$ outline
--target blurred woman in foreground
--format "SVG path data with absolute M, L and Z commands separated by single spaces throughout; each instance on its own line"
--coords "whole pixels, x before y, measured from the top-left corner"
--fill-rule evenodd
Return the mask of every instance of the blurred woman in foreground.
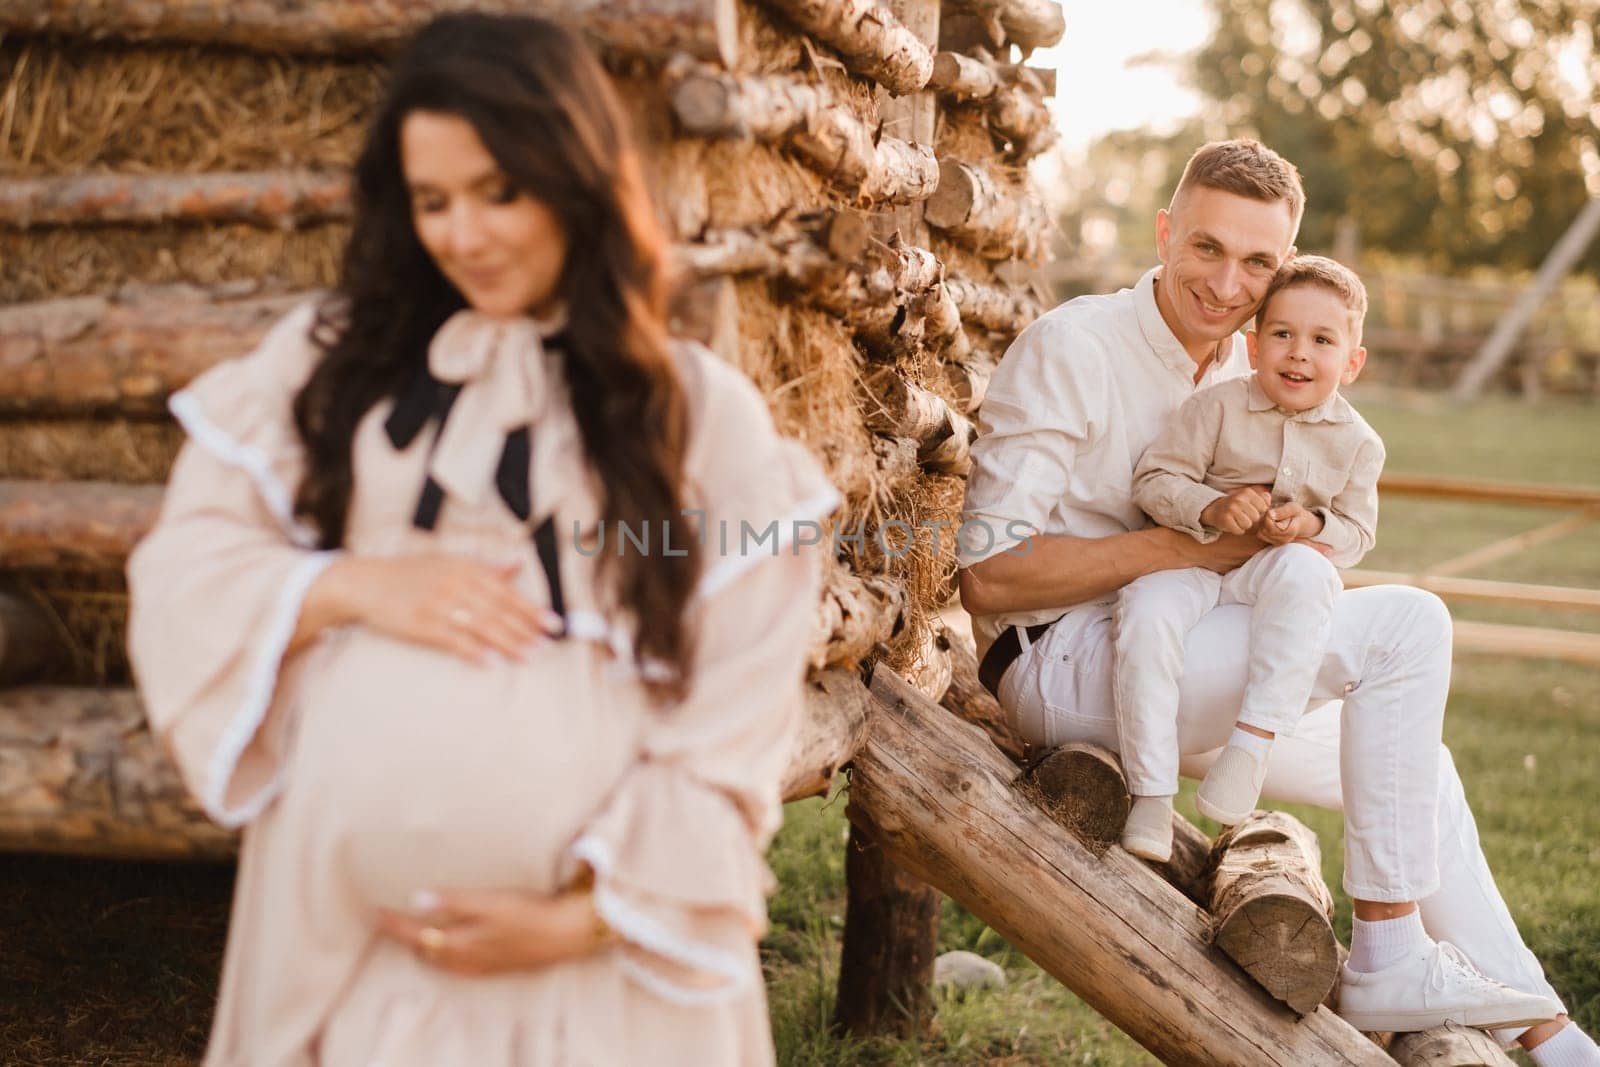
M 209 1064 L 758 1064 L 773 1059 L 757 953 L 769 880 L 761 855 L 780 818 L 778 784 L 800 700 L 805 645 L 819 581 L 816 550 L 740 544 L 741 523 L 781 533 L 831 512 L 838 497 L 803 451 L 777 436 L 756 390 L 704 350 L 665 334 L 661 238 L 613 89 L 578 37 L 543 20 L 462 15 L 435 21 L 399 61 L 355 172 L 355 222 L 338 289 L 286 316 L 253 354 L 211 370 L 172 401 L 191 440 L 176 464 L 159 524 L 130 560 L 131 653 L 151 719 L 210 815 L 246 831 Z

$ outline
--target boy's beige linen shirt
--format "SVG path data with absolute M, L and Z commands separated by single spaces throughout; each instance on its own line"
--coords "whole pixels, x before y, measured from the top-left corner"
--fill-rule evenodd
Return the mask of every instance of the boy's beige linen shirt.
M 1386 454 L 1379 436 L 1338 392 L 1312 409 L 1294 413 L 1280 408 L 1265 394 L 1255 374 L 1210 386 L 1187 400 L 1145 453 L 1135 476 L 1134 500 L 1158 524 L 1185 532 L 1205 543 L 1216 539 L 1220 532 L 1201 525 L 1200 512 L 1228 491 L 1249 485 L 1270 485 L 1273 504 L 1293 502 L 1322 516 L 1324 527 L 1315 540 L 1332 548 L 1331 561 L 1338 567 L 1353 567 L 1374 545 L 1378 506 L 1377 480 Z
M 979 416 L 980 437 L 974 445 L 958 543 L 958 564 L 965 568 L 1006 550 L 1027 551 L 1019 546 L 1035 533 L 1101 538 L 1142 528 L 1147 520 L 1133 500 L 1133 476 L 1140 456 L 1183 402 L 1199 388 L 1247 373 L 1248 363 L 1243 336 L 1234 336 L 1224 358 L 1214 361 L 1195 384 L 1196 365 L 1161 316 L 1153 291 L 1158 269 L 1149 271 L 1130 290 L 1073 299 L 1040 317 L 1018 336 L 995 372 Z M 1005 626 L 1052 622 L 1074 605 L 972 618 L 980 657 Z

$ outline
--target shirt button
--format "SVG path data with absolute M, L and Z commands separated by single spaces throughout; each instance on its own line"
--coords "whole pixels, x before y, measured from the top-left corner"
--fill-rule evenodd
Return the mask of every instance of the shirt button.
M 1285 476 L 1291 475 L 1292 471 L 1291 467 L 1284 466 L 1286 467 L 1281 468 L 1280 473 Z

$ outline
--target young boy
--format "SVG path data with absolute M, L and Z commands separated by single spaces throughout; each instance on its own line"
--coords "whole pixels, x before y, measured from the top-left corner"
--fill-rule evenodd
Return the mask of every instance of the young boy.
M 1232 735 L 1198 789 L 1199 811 L 1228 826 L 1243 820 L 1258 803 L 1267 757 L 1276 733 L 1293 730 L 1309 701 L 1328 635 L 1333 603 L 1343 586 L 1334 568 L 1354 566 L 1373 545 L 1377 511 L 1377 480 L 1385 456 L 1381 439 L 1339 394 L 1339 386 L 1354 381 L 1366 361 L 1360 335 L 1368 300 L 1362 283 L 1350 269 L 1322 256 L 1289 259 L 1270 283 L 1247 341 L 1254 374 L 1216 384 L 1192 396 L 1144 454 L 1134 477 L 1135 502 L 1154 520 L 1205 542 L 1223 533 L 1256 535 L 1268 547 L 1226 576 L 1199 568 L 1154 572 L 1126 586 L 1118 596 L 1114 701 L 1124 764 L 1134 801 L 1122 842 L 1131 853 L 1162 863 L 1170 858 L 1172 799 L 1178 788 L 1178 702 L 1186 633 L 1218 603 L 1251 605 L 1251 643 L 1246 696 Z

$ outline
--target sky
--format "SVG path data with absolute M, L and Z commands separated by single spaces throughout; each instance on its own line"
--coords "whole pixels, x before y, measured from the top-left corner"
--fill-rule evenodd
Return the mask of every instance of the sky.
M 1028 65 L 1058 69 L 1058 99 L 1052 103 L 1055 120 L 1062 133 L 1062 145 L 1069 155 L 1078 155 L 1096 137 L 1111 130 L 1145 126 L 1166 127 L 1198 112 L 1199 96 L 1183 85 L 1171 64 L 1129 62 L 1152 53 L 1178 54 L 1196 49 L 1208 38 L 1212 22 L 1206 5 L 1197 0 L 1061 0 L 1066 20 L 1066 35 L 1056 47 L 1034 51 Z

